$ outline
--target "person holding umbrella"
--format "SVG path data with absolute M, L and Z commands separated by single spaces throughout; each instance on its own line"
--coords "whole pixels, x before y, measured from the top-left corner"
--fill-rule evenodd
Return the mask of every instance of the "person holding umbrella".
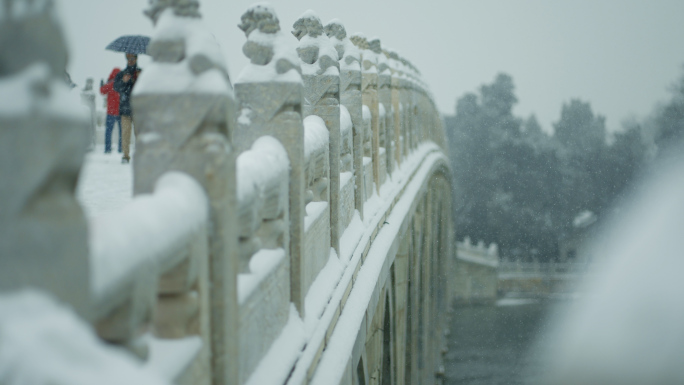
M 130 142 L 132 126 L 132 115 L 133 113 L 130 102 L 131 98 L 131 93 L 141 71 L 137 64 L 138 53 L 146 53 L 146 49 L 149 42 L 149 37 L 137 36 L 123 36 L 108 45 L 106 49 L 125 53 L 127 62 L 127 66 L 115 76 L 113 86 L 114 90 L 119 93 L 120 97 L 119 110 L 121 121 L 122 137 L 122 150 L 123 152 L 122 163 L 130 163 Z
M 130 102 L 131 94 L 133 88 L 137 80 L 141 70 L 137 65 L 137 54 L 126 53 L 127 64 L 126 68 L 117 74 L 114 79 L 114 90 L 119 93 L 120 97 L 119 111 L 121 120 L 122 136 L 122 150 L 123 152 L 122 163 L 129 163 L 130 159 L 130 144 L 132 125 L 132 110 Z

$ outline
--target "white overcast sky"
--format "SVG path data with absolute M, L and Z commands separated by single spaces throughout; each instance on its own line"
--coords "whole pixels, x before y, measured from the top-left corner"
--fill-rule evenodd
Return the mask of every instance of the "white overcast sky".
M 519 103 L 513 112 L 522 117 L 534 113 L 547 131 L 559 117 L 561 105 L 575 97 L 591 102 L 595 111 L 606 116 L 609 130 L 617 129 L 625 118 L 646 116 L 657 102 L 668 99 L 667 89 L 684 71 L 684 0 L 337 0 L 272 0 L 284 31 L 288 33 L 297 17 L 308 9 L 315 10 L 324 23 L 333 18 L 341 18 L 349 33 L 362 32 L 368 37 L 379 36 L 383 44 L 396 50 L 416 65 L 431 88 L 441 113 L 453 114 L 455 101 L 466 92 L 475 91 L 481 84 L 492 81 L 498 72 L 505 72 L 514 77 Z M 148 0 L 57 0 L 70 50 L 69 72 L 76 83 L 82 86 L 86 77 L 105 78 L 114 66 L 125 66 L 123 55 L 105 51 L 104 47 L 118 36 L 128 34 L 151 34 L 151 22 L 142 14 Z M 200 0 L 204 19 L 222 47 L 233 80 L 247 62 L 241 51 L 245 38 L 237 26 L 244 11 L 255 2 L 243 0 Z M 143 69 L 149 57 L 139 61 Z

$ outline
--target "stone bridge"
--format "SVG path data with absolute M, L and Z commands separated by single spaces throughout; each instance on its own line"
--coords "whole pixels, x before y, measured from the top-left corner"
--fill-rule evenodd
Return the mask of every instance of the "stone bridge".
M 569 262 L 538 262 L 504 261 L 499 265 L 498 274 L 498 289 L 501 294 L 517 294 L 529 296 L 544 296 L 558 294 L 569 294 L 575 292 L 577 284 L 590 273 L 590 265 L 587 261 Z
M 232 82 L 212 33 L 203 25 L 197 0 L 153 0 L 145 12 L 156 26 L 147 52 L 154 59 L 138 80 L 133 96 L 136 149 L 133 159 L 133 200 L 123 209 L 87 220 L 74 195 L 90 136 L 87 117 L 62 80 L 68 51 L 50 1 L 4 0 L 0 21 L 0 149 L 0 362 L 0 383 L 11 384 L 26 378 L 32 383 L 265 384 L 441 384 L 447 310 L 453 295 L 454 250 L 449 166 L 441 117 L 417 69 L 407 59 L 383 48 L 379 39 L 347 34 L 343 25 L 334 20 L 325 25 L 309 10 L 292 27 L 280 25 L 274 10 L 265 4 L 252 7 L 242 15 L 239 26 L 247 35 L 243 50 L 251 62 Z

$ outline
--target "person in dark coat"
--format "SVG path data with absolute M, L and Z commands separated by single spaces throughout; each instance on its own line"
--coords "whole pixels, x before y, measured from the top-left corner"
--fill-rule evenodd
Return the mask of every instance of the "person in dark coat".
M 106 129 L 105 134 L 105 153 L 111 153 L 111 138 L 113 129 L 115 124 L 118 123 L 119 130 L 118 131 L 119 135 L 118 148 L 118 152 L 122 153 L 121 124 L 119 109 L 120 98 L 118 92 L 115 91 L 113 87 L 115 77 L 121 70 L 118 68 L 114 68 L 109 76 L 107 83 L 101 84 L 100 91 L 101 95 L 106 95 L 107 101 L 107 113 L 105 125 Z
M 131 93 L 141 71 L 137 64 L 137 55 L 126 53 L 127 64 L 126 68 L 117 74 L 114 79 L 114 90 L 118 92 L 120 96 L 119 113 L 120 111 L 122 134 L 122 148 L 123 152 L 122 163 L 128 163 L 130 160 L 130 142 L 132 126 L 132 116 L 133 112 L 130 103 Z

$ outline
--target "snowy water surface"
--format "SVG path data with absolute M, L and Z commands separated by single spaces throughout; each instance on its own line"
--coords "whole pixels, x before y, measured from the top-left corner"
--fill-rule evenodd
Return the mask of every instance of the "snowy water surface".
M 532 354 L 540 334 L 546 330 L 548 318 L 559 309 L 558 304 L 553 302 L 513 298 L 501 300 L 496 305 L 468 306 L 457 306 L 453 311 L 450 322 L 450 334 L 448 344 L 448 351 L 444 358 L 447 385 L 500 385 L 526 384 L 531 379 L 539 375 L 544 365 Z

